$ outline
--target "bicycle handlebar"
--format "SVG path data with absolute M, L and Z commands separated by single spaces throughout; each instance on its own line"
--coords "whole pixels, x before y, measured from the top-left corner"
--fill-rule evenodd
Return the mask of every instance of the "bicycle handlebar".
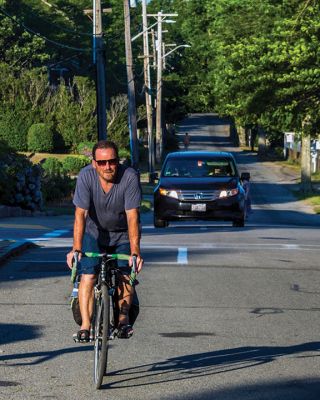
M 125 254 L 113 254 L 101 253 L 89 252 L 80 253 L 85 257 L 95 258 L 100 257 L 106 257 L 110 259 L 117 260 L 124 260 L 129 261 L 130 257 L 129 255 Z M 137 255 L 132 255 L 132 265 L 131 272 L 129 280 L 130 285 L 132 286 L 136 278 L 137 272 Z M 72 267 L 71 278 L 71 282 L 74 283 L 76 278 L 78 259 L 79 254 L 80 252 L 75 251 L 74 254 L 74 262 Z

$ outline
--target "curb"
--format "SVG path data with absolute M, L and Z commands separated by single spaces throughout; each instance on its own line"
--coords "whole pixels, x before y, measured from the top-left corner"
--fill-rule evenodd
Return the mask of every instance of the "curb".
M 3 252 L 0 252 L 0 266 L 10 257 L 12 257 L 22 252 L 27 249 L 33 247 L 37 247 L 35 246 L 37 245 L 30 241 L 16 241 L 9 245 L 4 248 Z

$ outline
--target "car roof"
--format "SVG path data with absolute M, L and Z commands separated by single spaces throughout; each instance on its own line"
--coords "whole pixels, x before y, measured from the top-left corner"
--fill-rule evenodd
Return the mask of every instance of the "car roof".
M 181 151 L 177 152 L 173 152 L 168 154 L 166 158 L 166 159 L 177 158 L 189 159 L 188 158 L 192 159 L 205 157 L 212 158 L 216 158 L 214 157 L 220 158 L 224 157 L 225 158 L 230 158 L 234 159 L 233 155 L 229 152 L 220 152 L 200 151 Z

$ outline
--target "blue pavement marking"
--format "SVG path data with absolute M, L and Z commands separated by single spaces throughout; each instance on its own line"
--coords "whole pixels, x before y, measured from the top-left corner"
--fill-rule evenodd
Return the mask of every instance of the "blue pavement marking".
M 71 232 L 70 230 L 54 230 L 54 231 L 47 233 L 40 237 L 26 238 L 25 240 L 34 242 L 35 241 L 47 241 L 53 238 L 57 238 L 61 236 L 66 233 Z
M 178 248 L 177 263 L 180 264 L 188 264 L 188 248 L 186 247 L 180 247 Z
M 70 232 L 67 230 L 56 230 L 51 232 L 50 232 L 43 235 L 45 237 L 58 237 L 64 234 L 65 233 Z

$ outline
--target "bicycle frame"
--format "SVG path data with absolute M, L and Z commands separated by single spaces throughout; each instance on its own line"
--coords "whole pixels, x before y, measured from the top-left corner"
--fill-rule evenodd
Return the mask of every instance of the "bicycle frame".
M 94 286 L 94 310 L 91 323 L 90 334 L 90 340 L 94 342 L 94 381 L 97 389 L 100 388 L 105 374 L 107 365 L 108 341 L 116 338 L 118 322 L 116 321 L 117 301 L 116 296 L 120 278 L 121 270 L 118 266 L 112 265 L 112 261 L 117 260 L 129 260 L 130 256 L 122 254 L 91 253 L 82 253 L 82 256 L 89 257 L 101 257 L 100 268 L 96 282 Z M 129 281 L 132 286 L 136 277 L 136 256 L 132 256 L 132 262 L 133 264 Z M 76 278 L 78 258 L 77 252 L 75 252 L 75 262 L 72 270 L 71 279 L 73 283 Z
M 114 258 L 111 258 L 110 255 L 103 255 L 100 266 L 100 271 L 98 275 L 97 281 L 94 287 L 95 298 L 102 295 L 101 294 L 102 285 L 106 285 L 108 290 L 108 294 L 110 298 L 111 302 L 110 301 L 111 307 L 112 315 L 110 315 L 110 321 L 111 323 L 110 330 L 108 333 L 108 339 L 112 341 L 115 337 L 115 327 L 117 326 L 116 315 L 117 306 L 115 296 L 116 290 L 119 284 L 119 276 L 121 273 L 120 269 L 112 265 L 112 261 L 114 261 Z M 94 331 L 93 336 L 94 338 Z

